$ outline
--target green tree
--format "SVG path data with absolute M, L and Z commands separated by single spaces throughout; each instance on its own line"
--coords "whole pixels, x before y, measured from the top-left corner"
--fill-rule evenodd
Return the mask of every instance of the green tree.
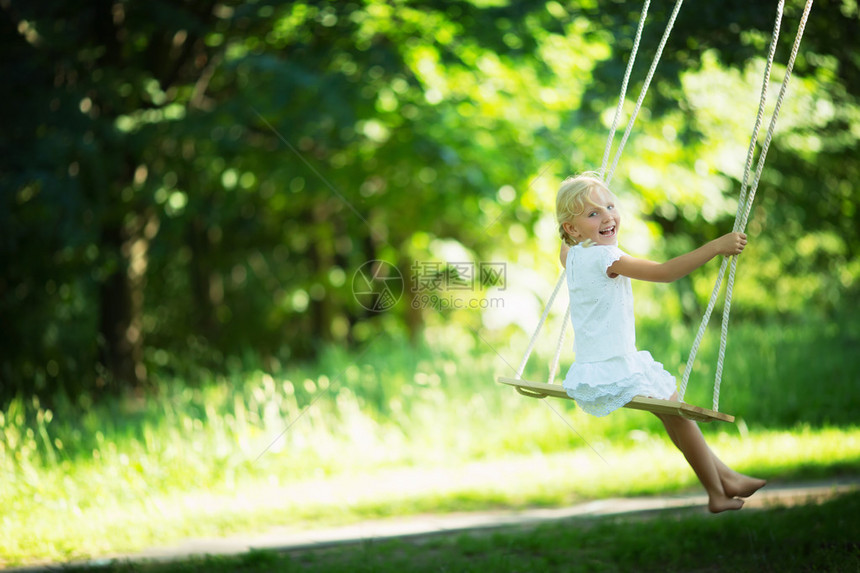
M 246 354 L 276 360 L 312 357 L 322 343 L 362 341 L 390 327 L 417 337 L 424 315 L 407 302 L 386 313 L 367 312 L 351 296 L 351 275 L 363 262 L 379 258 L 397 265 L 408 280 L 413 260 L 432 257 L 433 239 L 454 239 L 480 257 L 520 247 L 509 237 L 533 237 L 551 209 L 548 185 L 556 176 L 597 166 L 638 16 L 635 6 L 615 2 L 367 1 L 355 2 L 122 1 L 0 0 L 0 48 L 4 52 L 0 147 L 0 313 L 6 340 L 0 351 L 0 400 L 22 391 L 43 394 L 146 387 L 147 367 L 217 366 Z M 770 268 L 796 276 L 826 306 L 856 288 L 857 269 L 849 266 L 858 242 L 853 183 L 856 173 L 858 62 L 850 41 L 859 16 L 852 4 L 818 1 L 797 66 L 798 101 L 819 111 L 793 123 L 773 146 L 755 222 L 768 227 Z M 727 216 L 721 207 L 712 218 L 701 205 L 731 196 L 728 186 L 712 182 L 737 177 L 717 163 L 706 168 L 709 190 L 666 195 L 667 178 L 679 190 L 696 177 L 697 161 L 717 155 L 720 125 L 696 107 L 694 83 L 740 74 L 764 52 L 774 7 L 732 1 L 683 9 L 627 155 L 619 186 L 635 193 L 660 232 L 699 240 L 725 228 Z M 671 6 L 654 6 L 639 59 L 649 62 Z M 646 168 L 674 175 L 655 179 L 636 175 Z M 787 7 L 787 22 L 796 22 L 799 7 Z M 776 297 L 768 294 L 755 308 L 766 310 Z M 837 272 L 840 283 L 828 290 L 825 279 Z M 728 104 L 721 112 L 734 121 L 737 114 Z
M 3 277 L 0 289 L 10 342 L 4 353 L 4 395 L 17 389 L 49 394 L 60 380 L 91 379 L 94 363 L 103 366 L 94 384 L 142 386 L 146 378 L 144 362 L 144 307 L 151 242 L 157 235 L 161 213 L 155 195 L 171 175 L 159 169 L 165 158 L 173 155 L 169 133 L 186 114 L 205 104 L 206 82 L 218 50 L 206 44 L 205 36 L 226 24 L 217 2 L 43 2 L 3 2 L 0 23 L 5 62 L 5 91 L 3 153 Z

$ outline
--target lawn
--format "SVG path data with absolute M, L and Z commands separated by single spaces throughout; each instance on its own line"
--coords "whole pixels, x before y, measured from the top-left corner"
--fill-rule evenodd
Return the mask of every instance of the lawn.
M 647 413 L 623 411 L 598 420 L 581 413 L 570 401 L 530 400 L 492 381 L 507 368 L 498 356 L 516 357 L 523 341 L 514 338 L 489 349 L 462 332 L 429 331 L 426 345 L 416 349 L 397 339 L 380 339 L 355 354 L 330 349 L 319 363 L 306 365 L 235 363 L 224 374 L 188 370 L 164 376 L 153 395 L 95 402 L 85 395 L 47 404 L 20 399 L 0 414 L 0 565 L 57 562 L 137 550 L 181 538 L 258 531 L 274 525 L 318 527 L 386 516 L 505 507 L 556 506 L 605 497 L 697 490 L 696 478 L 660 430 L 659 422 Z M 853 358 L 858 328 L 848 318 L 844 322 L 734 326 L 720 409 L 738 415 L 737 424 L 712 424 L 704 428 L 712 447 L 733 467 L 777 482 L 860 474 L 859 363 Z M 644 325 L 639 336 L 670 369 L 679 370 L 690 332 Z M 688 401 L 709 406 L 708 370 L 715 348 L 706 345 Z

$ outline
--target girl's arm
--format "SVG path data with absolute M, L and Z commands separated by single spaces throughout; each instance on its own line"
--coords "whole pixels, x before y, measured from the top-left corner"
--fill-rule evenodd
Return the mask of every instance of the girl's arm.
M 662 263 L 636 258 L 624 255 L 607 269 L 607 274 L 611 277 L 622 275 L 635 279 L 656 282 L 671 282 L 685 276 L 694 270 L 700 267 L 718 255 L 730 256 L 740 254 L 746 245 L 748 237 L 743 233 L 733 232 L 709 242 L 694 250 Z
M 567 255 L 570 247 L 566 242 L 562 241 L 559 254 L 561 265 L 566 268 L 566 261 Z

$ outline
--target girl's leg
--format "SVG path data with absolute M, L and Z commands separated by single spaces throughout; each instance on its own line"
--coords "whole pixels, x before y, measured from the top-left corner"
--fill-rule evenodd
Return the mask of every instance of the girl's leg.
M 720 466 L 727 467 L 721 462 L 717 463 L 714 456 L 707 445 L 696 423 L 681 417 L 672 415 L 658 415 L 666 428 L 670 438 L 683 454 L 707 492 L 709 499 L 708 507 L 711 512 L 716 513 L 728 510 L 737 510 L 743 506 L 743 501 L 734 497 L 727 492 L 720 475 Z
M 766 480 L 751 477 L 740 473 L 730 468 L 723 462 L 709 449 L 702 436 L 701 441 L 710 453 L 713 463 L 716 467 L 723 489 L 727 496 L 732 497 L 740 497 L 744 498 L 750 496 L 767 483 Z M 676 447 L 683 452 L 676 435 L 672 424 L 667 425 L 664 416 L 658 416 L 663 422 L 669 436 Z M 695 429 L 701 436 L 701 432 L 695 422 L 690 422 L 696 427 Z M 677 392 L 670 399 L 679 401 Z M 678 418 L 675 416 L 665 416 L 671 418 Z
M 731 497 L 740 497 L 744 498 L 750 496 L 766 484 L 766 480 L 751 477 L 740 473 L 730 468 L 723 462 L 711 451 L 712 460 L 716 467 L 720 480 L 727 495 Z M 664 420 L 664 425 L 671 440 L 676 447 L 680 450 L 680 446 L 672 426 L 666 425 Z

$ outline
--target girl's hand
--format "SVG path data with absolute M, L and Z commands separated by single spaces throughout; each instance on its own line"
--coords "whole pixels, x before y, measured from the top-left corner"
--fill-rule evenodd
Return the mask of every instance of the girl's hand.
M 720 255 L 729 256 L 740 254 L 744 249 L 747 243 L 747 234 L 740 232 L 731 232 L 715 240 L 714 241 L 714 245 Z

